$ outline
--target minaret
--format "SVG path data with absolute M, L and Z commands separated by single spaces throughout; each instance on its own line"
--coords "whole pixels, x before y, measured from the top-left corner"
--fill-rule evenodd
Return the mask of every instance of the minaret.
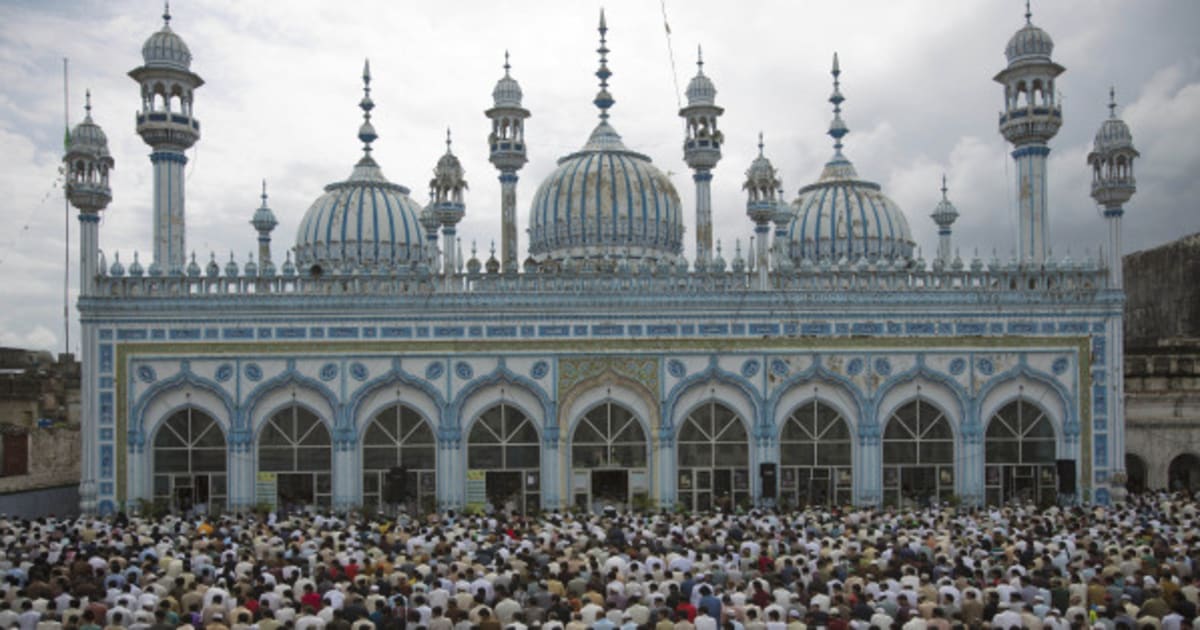
M 505 273 L 516 273 L 519 269 L 517 247 L 516 200 L 517 173 L 527 162 L 524 134 L 524 120 L 530 117 L 530 112 L 521 105 L 522 91 L 517 81 L 510 76 L 509 54 L 506 50 L 504 68 L 505 74 L 497 83 L 493 91 L 494 106 L 486 111 L 485 115 L 493 121 L 492 131 L 489 137 L 490 161 L 500 172 L 499 179 L 502 188 L 501 213 L 501 252 L 502 268 Z
M 171 274 L 182 274 L 186 260 L 185 248 L 184 169 L 187 162 L 185 151 L 197 141 L 200 135 L 200 125 L 193 115 L 193 92 L 205 82 L 190 70 L 191 55 L 185 43 L 169 26 L 171 16 L 167 5 L 163 13 L 164 26 L 146 41 L 142 50 L 144 65 L 129 72 L 129 76 L 141 85 L 142 109 L 136 116 L 136 131 L 152 149 L 150 156 L 153 167 L 154 189 L 153 211 L 154 263 Z
M 90 91 L 86 94 L 85 119 L 70 132 L 66 153 L 63 158 L 66 177 L 65 190 L 70 203 L 79 210 L 80 232 L 80 294 L 86 296 L 94 292 L 99 253 L 98 242 L 98 227 L 101 212 L 112 200 L 108 177 L 115 163 L 108 150 L 106 135 L 91 119 Z
M 1140 155 L 1133 145 L 1131 133 L 1126 123 L 1116 116 L 1115 89 L 1110 89 L 1110 115 L 1095 135 L 1093 151 L 1087 156 L 1087 161 L 1094 171 L 1090 194 L 1096 202 L 1104 208 L 1103 213 L 1109 228 L 1108 252 L 1110 257 L 1109 269 L 1111 288 L 1121 289 L 1123 285 L 1121 223 L 1124 203 L 1128 202 L 1136 191 L 1133 163 Z
M 782 270 L 789 261 L 789 254 L 787 246 L 787 230 L 794 216 L 794 211 L 791 205 L 787 202 L 784 186 L 781 179 L 777 193 L 778 197 L 775 211 L 772 217 L 775 227 L 775 232 L 773 242 L 773 255 L 775 259 L 775 267 Z
M 743 189 L 747 191 L 747 216 L 755 223 L 756 245 L 756 261 L 754 266 L 757 273 L 757 288 L 765 291 L 768 287 L 768 275 L 770 267 L 768 259 L 768 246 L 771 223 L 778 210 L 777 191 L 781 185 L 775 169 L 768 158 L 763 154 L 764 144 L 760 131 L 758 147 L 759 152 L 747 171 Z
M 468 187 L 464 177 L 465 172 L 459 160 L 451 151 L 452 144 L 450 130 L 446 130 L 446 152 L 438 161 L 434 171 L 434 176 L 430 183 L 430 192 L 433 212 L 442 227 L 443 245 L 443 269 L 444 287 L 448 290 L 452 289 L 454 280 L 453 276 L 457 268 L 456 259 L 457 240 L 456 235 L 456 227 L 465 214 L 465 205 L 463 199 L 463 191 Z
M 712 254 L 713 245 L 711 197 L 712 170 L 721 158 L 722 133 L 717 129 L 717 120 L 724 110 L 715 104 L 716 88 L 710 79 L 704 74 L 702 52 L 698 46 L 697 75 L 691 79 L 686 91 L 688 105 L 680 110 L 679 114 L 685 121 L 685 140 L 683 144 L 685 162 L 694 171 L 693 178 L 696 188 L 696 250 L 695 261 L 706 266 Z
M 65 189 L 68 200 L 79 211 L 80 233 L 80 297 L 85 298 L 94 294 L 99 261 L 98 232 L 100 214 L 112 200 L 108 176 L 115 163 L 108 150 L 106 136 L 100 127 L 93 122 L 91 115 L 90 92 L 87 92 L 84 120 L 70 132 L 64 157 Z M 96 511 L 96 463 L 95 458 L 99 419 L 95 379 L 84 377 L 81 382 L 81 432 L 82 450 L 80 492 L 80 511 L 86 515 Z M 96 325 L 81 320 L 81 361 L 84 375 L 96 373 Z
M 930 216 L 938 226 L 938 243 L 937 257 L 946 267 L 950 266 L 952 257 L 951 238 L 951 227 L 959 215 L 954 205 L 948 199 L 947 194 L 948 190 L 945 175 L 943 175 L 941 188 L 942 196 L 934 211 Z
M 1131 199 L 1136 190 L 1133 163 L 1140 155 L 1133 145 L 1132 136 L 1126 123 L 1116 116 L 1115 90 L 1110 89 L 1109 117 L 1101 126 L 1095 136 L 1093 149 L 1086 159 L 1093 172 L 1091 196 L 1103 209 L 1103 215 L 1109 227 L 1109 287 L 1120 291 L 1123 287 L 1123 274 L 1121 220 L 1124 212 L 1123 205 Z M 1109 480 L 1112 498 L 1118 502 L 1124 501 L 1126 492 L 1124 486 L 1127 480 L 1124 457 L 1125 449 L 1125 408 L 1124 377 L 1121 369 L 1110 369 L 1108 381 L 1108 400 L 1109 462 L 1097 462 L 1098 466 L 1108 465 L 1110 472 Z M 1118 367 L 1124 365 L 1124 331 L 1122 317 L 1109 317 L 1105 332 L 1108 337 L 1106 365 Z
M 268 199 L 265 178 L 262 183 L 261 204 L 254 214 L 250 223 L 258 233 L 258 263 L 261 268 L 266 268 L 267 264 L 272 260 L 270 247 L 271 233 L 278 223 L 272 211 L 267 204 Z
M 1011 154 L 1016 164 L 1019 211 L 1019 261 L 1040 265 L 1046 260 L 1048 247 L 1047 182 L 1046 163 L 1050 150 L 1046 143 L 1056 135 L 1062 123 L 1062 108 L 1056 99 L 1055 80 L 1065 69 L 1051 60 L 1053 41 L 1045 31 L 1033 25 L 1027 1 L 1025 17 L 1028 22 L 1009 40 L 1006 50 L 1008 66 L 993 78 L 1005 87 L 1005 109 L 999 116 L 999 131 L 1015 147 Z

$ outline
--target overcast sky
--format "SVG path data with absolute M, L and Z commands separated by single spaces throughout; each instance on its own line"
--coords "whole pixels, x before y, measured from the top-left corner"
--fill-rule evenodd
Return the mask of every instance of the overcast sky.
M 560 156 L 580 148 L 595 125 L 596 0 L 318 1 L 176 0 L 171 24 L 192 49 L 192 69 L 207 82 L 196 93 L 195 111 L 203 132 L 187 163 L 187 244 L 203 263 L 211 252 L 243 261 L 257 246 L 249 224 L 265 177 L 279 226 L 273 235 L 277 261 L 294 242 L 296 226 L 325 184 L 346 178 L 358 157 L 362 60 L 372 60 L 376 158 L 391 181 L 408 186 L 421 204 L 448 125 L 471 186 L 460 236 L 484 250 L 499 234 L 499 185 L 484 144 L 491 125 L 484 115 L 507 48 L 532 117 L 526 127 L 530 163 L 521 172 L 518 197 L 522 259 L 530 198 Z M 629 148 L 648 154 L 674 181 L 685 207 L 687 258 L 694 254 L 694 193 L 682 152 L 681 91 L 695 72 L 695 46 L 704 45 L 705 71 L 716 83 L 726 145 L 713 181 L 714 230 L 730 259 L 734 239 L 750 235 L 741 185 L 760 131 L 791 198 L 798 188 L 815 180 L 832 151 L 828 136 L 831 55 L 841 55 L 847 153 L 863 178 L 878 182 L 906 213 L 915 238 L 929 259 L 936 248 L 935 226 L 928 216 L 937 202 L 943 171 L 960 215 L 953 234 L 964 259 L 1011 253 L 1016 225 L 1010 149 L 996 130 L 1003 89 L 991 79 L 1004 65 L 1004 44 L 1025 21 L 1020 1 L 665 0 L 674 67 L 659 0 L 607 0 L 613 123 Z M 135 249 L 149 262 L 152 182 L 148 148 L 134 132 L 139 87 L 125 74 L 141 64 L 141 43 L 161 26 L 162 4 L 153 1 L 7 2 L 0 4 L 0 141 L 0 344 L 62 351 L 63 205 L 58 176 L 63 134 L 62 58 L 70 58 L 70 125 L 82 119 L 84 88 L 92 89 L 94 118 L 107 133 L 116 168 L 112 178 L 113 198 L 100 226 L 100 248 L 128 264 Z M 1143 158 L 1137 164 L 1138 192 L 1126 209 L 1125 252 L 1151 247 L 1200 230 L 1200 3 L 1189 0 L 1056 0 L 1035 2 L 1033 21 L 1054 36 L 1054 59 L 1068 69 L 1057 83 L 1064 103 L 1064 125 L 1052 144 L 1049 169 L 1051 236 L 1055 255 L 1081 258 L 1105 241 L 1106 228 L 1090 196 L 1086 154 L 1104 117 L 1110 84 Z M 71 320 L 78 281 L 78 224 L 71 210 Z M 77 325 L 72 331 L 71 351 L 78 352 Z

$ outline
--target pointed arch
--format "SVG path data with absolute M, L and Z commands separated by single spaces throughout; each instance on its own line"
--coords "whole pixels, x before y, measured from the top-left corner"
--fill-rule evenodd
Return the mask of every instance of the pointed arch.
M 678 414 L 677 409 L 681 404 L 694 406 L 702 401 L 692 399 L 697 390 L 692 389 L 707 384 L 717 384 L 722 386 L 723 391 L 737 395 L 731 398 L 741 402 L 748 415 L 744 419 L 747 423 L 747 430 L 752 436 L 762 421 L 763 398 L 758 390 L 746 379 L 741 376 L 722 369 L 713 356 L 705 369 L 682 379 L 672 387 L 663 404 L 663 429 L 673 434 L 678 430 L 676 420 L 686 416 L 690 409 L 683 414 Z M 690 394 L 689 400 L 683 400 L 684 394 Z
M 776 434 L 782 431 L 783 423 L 796 407 L 814 399 L 834 407 L 849 422 L 852 435 L 858 435 L 860 425 L 872 423 L 867 417 L 867 404 L 863 395 L 853 382 L 841 375 L 828 370 L 818 358 L 807 369 L 789 377 L 772 391 L 767 400 L 766 406 Z
M 669 428 L 671 435 L 677 437 L 683 422 L 701 406 L 714 401 L 733 411 L 745 429 L 747 436 L 752 438 L 755 434 L 761 414 L 761 401 L 749 396 L 745 388 L 739 387 L 729 380 L 721 378 L 696 379 L 689 382 L 683 387 L 674 392 L 675 398 L 669 403 L 671 416 L 663 415 L 669 420 L 665 425 Z M 682 381 L 677 385 L 684 386 Z
M 461 426 L 462 418 L 470 418 L 472 423 L 482 410 L 503 399 L 510 404 L 516 404 L 531 418 L 541 417 L 542 421 L 539 425 L 540 432 L 550 425 L 555 415 L 555 405 L 544 390 L 534 381 L 513 372 L 501 361 L 494 370 L 467 383 L 457 394 L 448 407 L 447 417 L 451 419 L 457 418 L 460 424 L 457 428 L 465 435 L 471 426 Z M 499 391 L 501 396 L 494 395 Z
M 249 394 L 243 407 L 245 413 L 243 421 L 256 439 L 267 419 L 283 408 L 293 403 L 301 405 L 316 415 L 321 422 L 333 433 L 338 429 L 341 406 L 336 395 L 320 381 L 302 374 L 292 364 L 284 372 L 262 383 Z
M 231 396 L 215 382 L 195 374 L 185 363 L 177 374 L 156 382 L 140 395 L 133 407 L 133 425 L 129 430 L 142 434 L 154 431 L 163 419 L 185 406 L 193 405 L 211 415 L 222 425 L 222 429 L 227 436 L 236 421 L 237 406 Z M 153 420 L 147 425 L 146 418 Z M 190 394 L 200 394 L 194 397 Z
M 940 408 L 950 421 L 951 427 L 957 437 L 967 419 L 967 411 L 970 407 L 970 397 L 963 387 L 948 375 L 929 369 L 919 356 L 917 365 L 886 380 L 877 391 L 875 420 L 881 432 L 885 429 L 886 421 L 896 409 L 907 403 L 919 398 Z
M 446 401 L 441 392 L 427 381 L 404 371 L 398 361 L 393 363 L 392 368 L 361 386 L 350 398 L 346 406 L 348 418 L 360 440 L 366 426 L 378 412 L 387 407 L 398 403 L 405 404 L 419 413 L 429 422 L 435 431 L 443 423 L 443 411 L 446 407 Z M 389 390 L 397 392 L 397 396 L 388 396 Z
M 1063 384 L 1050 375 L 1030 367 L 1023 357 L 1016 366 L 993 377 L 983 384 L 977 396 L 981 430 L 986 430 L 986 424 L 995 412 L 1009 403 L 1022 398 L 1038 403 L 1047 413 L 1059 436 L 1078 436 L 1079 429 L 1072 398 Z

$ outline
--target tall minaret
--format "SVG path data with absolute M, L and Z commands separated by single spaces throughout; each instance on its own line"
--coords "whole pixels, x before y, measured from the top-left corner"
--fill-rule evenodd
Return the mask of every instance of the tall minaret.
M 1045 31 L 1033 25 L 1027 1 L 1025 17 L 1027 22 L 1009 41 L 1006 48 L 1008 66 L 993 78 L 1005 87 L 1005 107 L 999 118 L 999 131 L 1015 148 L 1011 154 L 1016 164 L 1019 211 L 1019 227 L 1018 244 L 1020 261 L 1041 265 L 1047 257 L 1048 241 L 1047 184 L 1046 163 L 1050 150 L 1046 143 L 1056 135 L 1062 123 L 1062 109 L 1056 98 L 1055 79 L 1065 68 L 1051 60 L 1053 41 Z
M 272 259 L 270 246 L 271 238 L 271 233 L 278 223 L 272 211 L 267 204 L 268 197 L 265 178 L 262 183 L 261 204 L 256 210 L 250 222 L 258 233 L 258 263 L 260 269 L 265 269 Z
M 1136 191 L 1133 163 L 1140 155 L 1133 145 L 1131 133 L 1126 123 L 1116 116 L 1115 90 L 1110 90 L 1110 115 L 1095 135 L 1093 151 L 1087 156 L 1087 163 L 1093 168 L 1092 196 L 1097 203 L 1104 208 L 1103 213 L 1109 228 L 1109 256 L 1110 286 L 1119 289 L 1123 287 L 1122 268 L 1121 219 L 1123 215 L 1123 206 Z
M 163 13 L 164 26 L 146 41 L 142 50 L 144 65 L 129 72 L 129 76 L 141 85 L 142 109 L 136 116 L 137 132 L 152 149 L 150 158 L 153 165 L 154 185 L 153 213 L 154 263 L 170 274 L 182 274 L 185 263 L 185 219 L 184 170 L 187 160 L 184 152 L 196 142 L 200 135 L 200 125 L 193 115 L 193 92 L 205 82 L 190 70 L 191 55 L 185 43 L 169 26 L 171 16 L 167 5 Z
M 79 211 L 80 233 L 80 297 L 87 297 L 95 294 L 95 280 L 98 270 L 98 227 L 101 213 L 112 200 L 108 177 L 115 163 L 109 152 L 105 133 L 91 119 L 90 91 L 87 95 L 84 120 L 70 132 L 64 159 L 65 189 L 69 201 Z M 81 320 L 81 359 L 84 376 L 81 381 L 81 432 L 82 450 L 80 496 L 80 509 L 85 515 L 96 511 L 96 442 L 98 435 L 98 411 L 95 379 L 88 376 L 96 374 L 95 325 Z
M 111 202 L 111 191 L 108 180 L 110 171 L 115 165 L 108 149 L 106 135 L 91 119 L 90 91 L 86 95 L 85 119 L 70 132 L 66 153 L 63 158 L 66 177 L 65 189 L 70 203 L 79 210 L 80 232 L 80 294 L 85 296 L 93 294 L 99 254 L 98 235 L 99 214 Z
M 717 129 L 717 120 L 724 110 L 715 104 L 716 88 L 710 79 L 704 74 L 702 52 L 698 46 L 697 75 L 691 79 L 686 91 L 688 105 L 680 110 L 679 115 L 686 120 L 685 130 L 686 136 L 683 146 L 685 163 L 694 171 L 693 178 L 696 189 L 696 247 L 695 262 L 707 265 L 711 258 L 713 249 L 711 195 L 712 170 L 721 158 L 722 133 Z
M 516 200 L 517 173 L 527 161 L 524 137 L 524 120 L 530 117 L 530 112 L 522 107 L 522 91 L 517 81 L 510 76 L 509 54 L 506 50 L 504 67 L 505 74 L 497 83 L 493 91 L 494 106 L 486 111 L 485 115 L 493 121 L 492 131 L 489 137 L 490 161 L 500 172 L 499 178 L 502 188 L 501 262 L 504 273 L 516 273 L 519 269 L 517 247 Z
M 1124 204 L 1130 200 L 1136 190 L 1133 163 L 1140 155 L 1134 147 L 1129 127 L 1116 115 L 1115 90 L 1110 90 L 1110 115 L 1095 135 L 1093 151 L 1086 158 L 1093 171 L 1091 196 L 1103 209 L 1103 215 L 1109 227 L 1109 286 L 1120 291 L 1123 286 L 1121 223 Z M 1125 471 L 1125 400 L 1123 370 L 1111 368 L 1108 373 L 1107 393 L 1108 401 L 1109 462 L 1098 462 L 1097 466 L 1108 466 L 1110 471 L 1109 481 L 1112 498 L 1120 503 L 1125 497 L 1124 483 L 1128 480 Z M 1108 337 L 1106 364 L 1118 368 L 1124 364 L 1124 324 L 1122 316 L 1108 318 L 1105 331 Z
M 463 192 L 468 186 L 464 178 L 465 172 L 459 160 L 452 152 L 450 129 L 446 131 L 446 152 L 439 159 L 434 170 L 434 176 L 430 183 L 431 208 L 442 227 L 443 245 L 443 275 L 445 289 L 450 290 L 453 286 L 454 274 L 457 269 L 456 257 L 457 251 L 456 226 L 465 215 Z
M 930 216 L 938 226 L 938 242 L 937 259 L 948 268 L 951 263 L 952 256 L 951 241 L 951 227 L 959 215 L 957 209 L 948 199 L 947 194 L 948 190 L 945 175 L 943 175 L 941 188 L 942 196 L 934 211 Z
M 761 132 L 758 145 L 759 152 L 747 171 L 743 188 L 747 193 L 746 213 L 755 225 L 756 242 L 755 267 L 757 274 L 757 288 L 765 291 L 768 287 L 768 273 L 770 267 L 768 257 L 768 245 L 771 223 L 778 210 L 777 192 L 781 185 L 775 169 L 763 152 L 764 146 Z

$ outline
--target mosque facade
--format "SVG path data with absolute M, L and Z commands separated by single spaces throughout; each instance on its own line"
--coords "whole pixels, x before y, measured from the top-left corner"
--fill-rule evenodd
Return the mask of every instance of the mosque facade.
M 260 250 L 245 262 L 196 256 L 186 249 L 185 153 L 202 135 L 193 100 L 204 84 L 169 16 L 143 47 L 144 64 L 128 73 L 141 90 L 135 130 L 152 149 L 153 260 L 106 258 L 99 248 L 99 217 L 110 201 L 108 140 L 90 114 L 71 132 L 65 160 L 68 193 L 80 219 L 83 443 L 81 509 L 104 514 L 158 500 L 179 509 L 243 510 L 262 505 L 319 505 L 341 510 L 399 503 L 417 511 L 497 505 L 525 512 L 602 505 L 702 510 L 760 505 L 890 505 L 950 500 L 976 505 L 1018 499 L 1107 503 L 1125 494 L 1121 259 L 1072 261 L 1049 255 L 1047 154 L 1062 120 L 1051 37 L 1029 17 L 1007 44 L 1007 65 L 995 77 L 1004 100 L 998 129 L 1012 145 L 1019 204 L 1019 253 L 1011 260 L 963 260 L 953 251 L 951 228 L 958 213 L 945 192 L 931 216 L 940 230 L 938 254 L 929 264 L 916 251 L 907 216 L 879 185 L 860 176 L 845 152 L 840 65 L 833 61 L 833 154 L 816 181 L 787 196 L 763 146 L 745 174 L 747 228 L 756 237 L 746 252 L 714 246 L 709 186 L 724 145 L 716 87 L 700 66 L 687 88 L 682 151 L 696 190 L 694 239 L 685 239 L 684 209 L 674 184 L 647 156 L 627 148 L 610 117 L 607 25 L 600 15 L 598 120 L 579 151 L 566 155 L 531 194 L 526 257 L 517 251 L 519 172 L 527 160 L 523 95 L 507 64 L 493 92 L 489 157 L 496 170 L 500 200 L 500 249 L 483 261 L 459 247 L 455 228 L 467 210 L 464 171 L 448 140 L 424 206 L 386 177 L 374 157 L 370 67 L 363 67 L 361 157 L 345 180 L 329 184 L 308 209 L 283 256 L 271 249 L 277 221 L 266 196 L 251 218 Z M 1122 208 L 1134 191 L 1132 139 L 1114 111 L 1095 137 L 1093 193 L 1110 228 L 1107 252 L 1119 252 Z

